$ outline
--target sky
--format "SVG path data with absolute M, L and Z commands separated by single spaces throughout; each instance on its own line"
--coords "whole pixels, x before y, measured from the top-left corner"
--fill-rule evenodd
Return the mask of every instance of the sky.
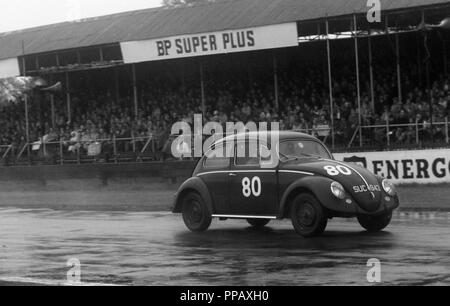
M 27 28 L 78 19 L 104 15 L 128 11 L 161 6 L 162 0 L 0 0 L 0 33 Z

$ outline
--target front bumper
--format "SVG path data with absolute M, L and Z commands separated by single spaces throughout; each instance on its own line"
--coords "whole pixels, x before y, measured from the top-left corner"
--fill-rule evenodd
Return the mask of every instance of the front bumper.
M 392 197 L 384 193 L 383 194 L 378 209 L 372 212 L 367 211 L 363 209 L 359 203 L 353 198 L 349 195 L 344 199 L 340 200 L 331 195 L 325 195 L 319 196 L 319 199 L 322 204 L 329 212 L 332 215 L 340 216 L 341 215 L 349 216 L 368 215 L 373 216 L 386 214 L 396 209 L 400 206 L 400 202 L 398 196 Z

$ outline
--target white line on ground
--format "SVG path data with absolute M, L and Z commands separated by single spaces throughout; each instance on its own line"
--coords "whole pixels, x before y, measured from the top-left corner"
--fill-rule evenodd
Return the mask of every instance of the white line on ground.
M 49 280 L 33 278 L 19 277 L 0 277 L 0 282 L 4 282 L 16 284 L 40 285 L 49 286 L 119 286 L 114 284 L 98 283 L 81 282 L 79 283 L 71 283 L 62 281 L 54 280 Z

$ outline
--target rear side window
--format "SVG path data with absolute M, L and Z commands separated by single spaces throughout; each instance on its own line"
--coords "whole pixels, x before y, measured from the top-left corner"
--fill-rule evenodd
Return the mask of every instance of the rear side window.
M 206 168 L 210 168 L 219 169 L 228 168 L 230 165 L 230 154 L 225 154 L 227 153 L 225 149 L 221 146 L 207 153 L 205 157 L 204 166 Z
M 228 168 L 230 164 L 230 159 L 228 158 L 222 158 L 212 157 L 206 159 L 204 165 L 205 168 Z
M 241 142 L 236 145 L 236 150 L 235 155 L 236 157 L 235 162 L 236 166 L 259 166 L 261 157 L 260 156 L 260 148 L 258 148 L 258 144 L 255 142 L 256 143 Z M 252 150 L 250 147 L 252 144 Z

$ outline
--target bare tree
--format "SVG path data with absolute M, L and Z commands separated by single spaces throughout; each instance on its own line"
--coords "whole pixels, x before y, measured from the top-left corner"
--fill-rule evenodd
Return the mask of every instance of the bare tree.
M 33 86 L 33 78 L 29 77 L 19 77 L 15 78 L 10 78 L 0 79 L 0 107 L 9 104 L 9 103 L 18 101 L 22 97 L 24 93 L 30 91 Z

